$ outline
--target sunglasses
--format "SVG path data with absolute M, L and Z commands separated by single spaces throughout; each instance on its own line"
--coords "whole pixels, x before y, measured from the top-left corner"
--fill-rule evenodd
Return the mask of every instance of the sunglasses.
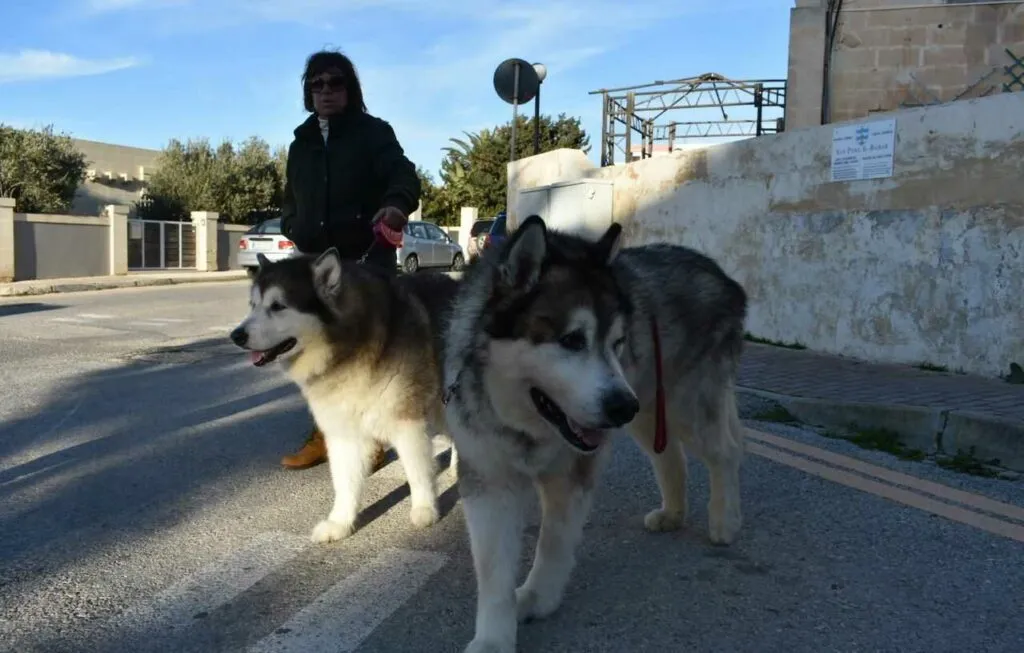
M 309 83 L 309 87 L 312 92 L 318 93 L 335 90 L 345 90 L 345 78 L 340 76 L 329 76 L 327 77 L 320 77 L 313 80 Z

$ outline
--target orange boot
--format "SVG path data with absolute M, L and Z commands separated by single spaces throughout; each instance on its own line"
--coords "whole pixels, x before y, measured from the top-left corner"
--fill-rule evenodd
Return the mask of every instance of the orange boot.
M 303 446 L 293 454 L 284 456 L 280 462 L 285 468 L 298 470 L 313 467 L 327 461 L 327 451 L 322 432 L 315 426 Z
M 282 458 L 281 463 L 285 468 L 298 470 L 313 467 L 327 461 L 327 451 L 322 432 L 315 426 L 309 437 L 301 449 L 295 453 Z M 371 468 L 374 473 L 387 464 L 387 450 L 378 442 L 373 452 L 371 461 Z

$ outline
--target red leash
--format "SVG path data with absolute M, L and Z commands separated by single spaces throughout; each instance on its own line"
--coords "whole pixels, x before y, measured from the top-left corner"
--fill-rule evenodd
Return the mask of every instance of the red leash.
M 656 320 L 652 315 L 651 322 L 651 328 L 654 347 L 656 379 L 656 430 L 654 444 L 654 451 L 659 454 L 663 452 L 667 445 L 667 430 L 666 409 L 662 367 L 661 344 Z

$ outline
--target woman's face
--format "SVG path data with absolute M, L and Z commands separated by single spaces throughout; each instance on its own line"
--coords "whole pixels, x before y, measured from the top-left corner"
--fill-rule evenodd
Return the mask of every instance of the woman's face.
M 348 98 L 345 84 L 346 80 L 340 70 L 332 68 L 311 77 L 308 82 L 310 87 L 314 108 L 318 115 L 325 118 L 342 113 L 346 107 Z

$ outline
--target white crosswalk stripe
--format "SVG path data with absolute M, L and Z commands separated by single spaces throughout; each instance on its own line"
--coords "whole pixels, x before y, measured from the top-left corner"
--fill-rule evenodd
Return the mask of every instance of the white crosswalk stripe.
M 448 556 L 442 553 L 396 549 L 386 549 L 380 555 L 351 575 L 338 582 L 301 610 L 279 628 L 249 649 L 249 653 L 281 653 L 295 651 L 306 653 L 344 653 L 353 651 L 384 621 L 414 596 L 448 561 Z
M 276 568 L 289 561 L 312 544 L 308 537 L 282 532 L 270 532 L 258 535 L 242 548 L 164 590 L 153 598 L 131 607 L 115 619 L 117 630 L 124 634 L 140 634 L 152 631 L 155 624 L 161 627 L 184 627 L 191 623 L 195 614 L 205 611 L 211 611 L 252 586 Z

